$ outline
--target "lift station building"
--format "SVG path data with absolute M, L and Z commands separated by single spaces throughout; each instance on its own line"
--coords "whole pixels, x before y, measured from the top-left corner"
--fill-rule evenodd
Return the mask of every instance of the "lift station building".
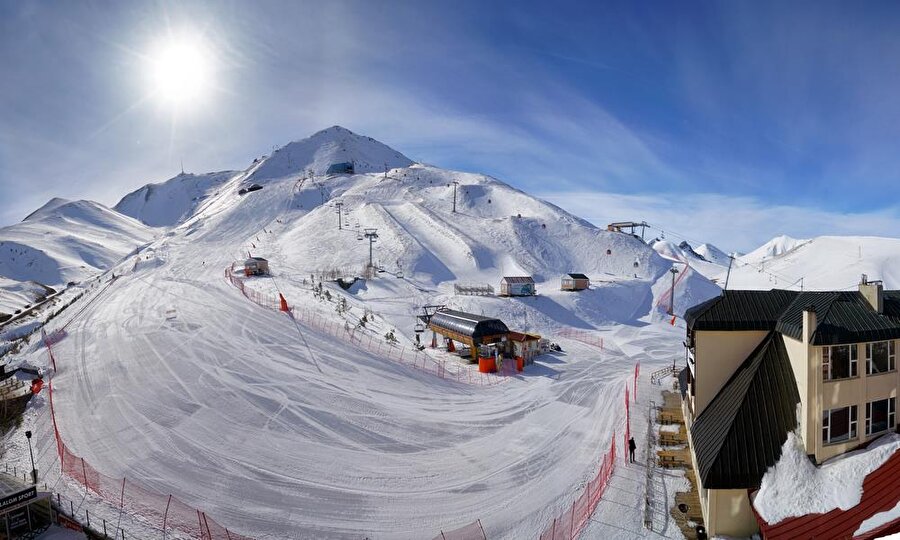
M 472 360 L 477 362 L 479 346 L 505 342 L 510 332 L 505 323 L 498 319 L 452 310 L 440 310 L 431 315 L 428 321 L 428 328 L 434 332 L 452 340 L 462 343 L 470 347 Z

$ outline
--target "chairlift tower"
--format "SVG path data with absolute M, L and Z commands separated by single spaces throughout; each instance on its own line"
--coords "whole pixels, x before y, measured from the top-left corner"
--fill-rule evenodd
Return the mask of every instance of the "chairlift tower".
M 373 245 L 378 237 L 377 233 L 377 229 L 373 228 L 365 228 L 364 231 L 364 235 L 369 241 L 369 261 L 368 266 L 370 273 L 374 267 L 373 266 Z
M 457 188 L 459 184 L 458 180 L 452 182 L 453 188 L 453 198 L 452 213 L 456 213 L 457 192 Z
M 342 222 L 343 218 L 342 211 L 342 207 L 344 203 L 340 201 L 336 201 L 338 202 L 335 202 L 336 211 L 338 215 L 338 220 L 339 230 L 342 230 Z
M 680 272 L 673 266 L 670 270 L 672 277 L 672 285 L 670 297 L 670 302 L 669 315 L 674 315 L 675 283 L 676 279 L 676 275 Z

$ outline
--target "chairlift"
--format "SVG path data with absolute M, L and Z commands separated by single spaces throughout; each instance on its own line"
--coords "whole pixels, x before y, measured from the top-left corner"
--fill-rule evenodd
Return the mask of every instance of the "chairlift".
M 396 277 L 399 279 L 402 279 L 404 276 L 401 270 L 396 273 Z
M 362 233 L 358 232 L 357 236 L 357 240 L 361 241 L 362 239 L 363 241 L 363 237 Z
M 414 329 L 415 333 L 419 334 L 424 332 L 425 328 L 423 323 L 419 322 L 417 324 L 416 322 Z

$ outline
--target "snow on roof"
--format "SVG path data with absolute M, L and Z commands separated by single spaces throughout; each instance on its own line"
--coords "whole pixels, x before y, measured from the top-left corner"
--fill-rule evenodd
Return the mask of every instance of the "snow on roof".
M 804 516 L 810 514 L 823 514 L 837 508 L 848 510 L 860 503 L 863 492 L 862 486 L 866 476 L 881 467 L 900 447 L 900 434 L 890 433 L 873 442 L 868 448 L 847 453 L 830 459 L 817 468 L 809 459 L 800 441 L 794 433 L 790 433 L 783 446 L 781 458 L 763 477 L 760 489 L 752 503 L 759 516 L 771 525 L 788 518 Z
M 870 532 L 896 520 L 900 519 L 900 501 L 898 501 L 896 505 L 890 509 L 882 512 L 877 513 L 862 522 L 859 527 L 854 533 L 854 537 Z

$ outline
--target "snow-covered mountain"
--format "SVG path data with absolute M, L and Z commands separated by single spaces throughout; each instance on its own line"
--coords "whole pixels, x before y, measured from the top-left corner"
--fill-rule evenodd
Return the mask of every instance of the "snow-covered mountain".
M 356 173 L 384 172 L 386 168 L 391 169 L 411 166 L 414 162 L 395 150 L 372 138 L 356 134 L 340 126 L 334 126 L 316 133 L 303 140 L 292 142 L 277 150 L 270 156 L 264 159 L 261 164 L 248 178 L 251 182 L 294 175 L 301 175 L 311 172 L 315 175 L 325 175 L 330 165 L 341 163 L 351 163 Z
M 790 252 L 810 241 L 807 239 L 796 239 L 783 234 L 772 239 L 756 249 L 740 257 L 741 260 L 746 263 L 758 263 L 764 260 L 775 258 Z
M 712 244 L 704 243 L 697 247 L 694 251 L 705 260 L 718 265 L 727 267 L 729 263 L 729 255 Z
M 149 184 L 127 195 L 116 204 L 113 209 L 123 214 L 134 218 L 151 227 L 166 227 L 176 225 L 191 215 L 210 195 L 214 195 L 219 186 L 237 174 L 234 170 L 204 174 L 181 174 L 165 182 L 157 184 Z
M 788 288 L 798 290 L 802 285 L 805 290 L 840 290 L 854 287 L 860 280 L 862 274 L 866 274 L 869 280 L 883 280 L 885 288 L 894 289 L 900 288 L 900 239 L 879 237 L 824 236 L 806 240 L 795 240 L 781 235 L 748 254 L 735 260 L 729 283 L 729 289 L 755 289 Z
M 36 291 L 35 285 L 22 285 L 28 282 L 35 282 L 40 285 L 57 288 L 71 281 L 79 281 L 103 271 L 139 246 L 151 240 L 155 234 L 141 223 L 92 201 L 70 201 L 53 199 L 19 223 L 0 229 L 0 277 L 8 279 L 0 285 L 0 295 L 7 310 L 32 294 L 22 295 L 23 291 Z

